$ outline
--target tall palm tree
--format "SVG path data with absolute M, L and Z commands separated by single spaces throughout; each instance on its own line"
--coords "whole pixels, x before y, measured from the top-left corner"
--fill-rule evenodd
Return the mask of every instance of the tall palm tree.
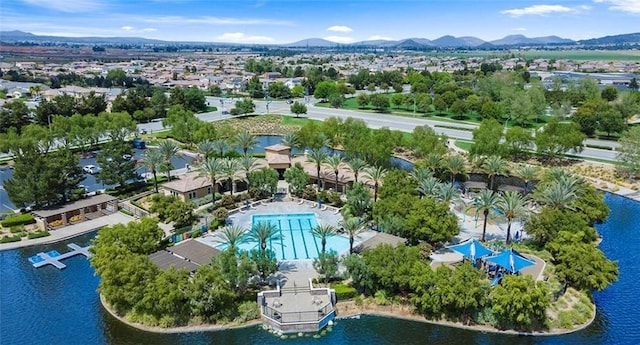
M 239 159 L 239 164 L 241 171 L 245 173 L 245 178 L 244 180 L 247 184 L 247 191 L 249 188 L 249 181 L 248 177 L 250 173 L 258 169 L 257 159 L 254 158 L 250 156 L 244 156 Z
M 489 212 L 497 208 L 500 199 L 499 195 L 488 189 L 484 189 L 486 190 L 482 190 L 474 197 L 473 202 L 476 208 L 476 213 L 482 212 L 484 216 L 483 225 L 482 240 L 484 243 L 486 236 L 486 229 Z
M 324 150 L 320 149 L 314 149 L 309 153 L 307 157 L 307 161 L 314 163 L 316 165 L 317 175 L 317 187 L 319 191 L 321 187 L 321 176 L 320 178 L 321 167 L 326 161 L 328 157 L 328 155 Z
M 369 179 L 374 183 L 374 202 L 378 201 L 377 200 L 378 190 L 380 184 L 382 183 L 387 172 L 387 170 L 382 167 L 377 166 L 379 167 L 370 167 L 370 168 L 366 170 L 366 174 Z
M 506 244 L 510 243 L 511 226 L 514 219 L 518 218 L 522 219 L 528 217 L 529 211 L 526 206 L 528 200 L 518 192 L 510 191 L 506 191 L 500 198 L 497 207 L 505 217 L 507 220 L 508 225 L 507 228 L 506 240 Z
M 517 177 L 523 180 L 524 184 L 524 191 L 525 195 L 529 193 L 529 183 L 534 180 L 538 179 L 539 173 L 539 168 L 533 165 L 525 164 L 514 170 Z
M 353 158 L 347 162 L 347 166 L 351 172 L 353 172 L 356 184 L 358 181 L 359 173 L 364 170 L 368 167 L 368 164 L 362 159 L 355 157 L 357 158 Z
M 222 158 L 222 169 L 220 173 L 220 180 L 227 180 L 227 186 L 229 187 L 230 195 L 233 195 L 233 191 L 235 186 L 235 182 L 241 179 L 239 173 L 241 172 L 241 168 L 239 160 L 235 158 Z
M 533 194 L 536 201 L 540 203 L 560 210 L 567 209 L 574 210 L 573 204 L 578 198 L 576 191 L 575 186 L 569 183 L 554 182 L 549 184 L 540 185 Z
M 205 161 L 215 154 L 216 150 L 213 141 L 209 140 L 205 140 L 205 141 L 200 142 L 197 144 L 196 151 L 201 157 L 202 161 Z
M 335 178 L 335 191 L 339 193 L 338 187 L 339 173 L 339 169 L 343 167 L 345 163 L 343 157 L 339 155 L 335 154 L 331 156 L 330 156 L 325 160 L 325 164 L 334 172 Z
M 219 240 L 221 243 L 228 244 L 228 250 L 235 252 L 236 247 L 240 244 L 245 242 L 246 238 L 242 236 L 248 231 L 246 229 L 236 225 L 229 225 L 231 226 L 226 226 L 221 229 L 220 239 Z
M 417 191 L 422 195 L 428 197 L 436 197 L 441 184 L 438 179 L 432 176 L 427 176 L 418 181 Z
M 266 251 L 268 243 L 274 241 L 280 240 L 282 236 L 279 229 L 273 224 L 269 222 L 262 221 L 255 224 L 252 228 L 247 234 L 247 241 L 252 242 L 256 242 L 260 247 L 261 251 Z
M 153 175 L 154 181 L 155 192 L 158 193 L 157 172 L 160 168 L 164 160 L 162 153 L 158 150 L 153 149 L 149 149 L 145 151 L 140 164 L 144 167 L 150 171 L 151 171 Z
M 450 174 L 451 178 L 451 183 L 455 182 L 457 176 L 462 174 L 463 176 L 466 172 L 466 168 L 465 161 L 462 156 L 455 154 L 456 155 L 451 155 L 444 159 L 442 163 L 443 163 L 443 168 Z
M 289 155 L 292 156 L 292 153 L 294 149 L 299 148 L 299 140 L 295 132 L 290 132 L 283 135 L 281 142 L 282 144 L 291 148 Z
M 496 176 L 505 174 L 507 170 L 507 161 L 498 156 L 490 156 L 485 159 L 482 165 L 482 168 L 487 175 L 489 179 L 489 188 L 492 190 L 496 190 L 497 186 L 494 186 L 495 178 Z
M 352 217 L 344 219 L 340 222 L 340 226 L 342 227 L 349 237 L 350 249 L 349 253 L 353 255 L 353 246 L 355 238 L 357 235 L 366 230 L 363 223 L 361 223 L 359 219 L 355 217 Z
M 321 224 L 323 225 L 318 225 L 311 230 L 313 236 L 317 237 L 321 239 L 321 253 L 323 254 L 325 253 L 327 238 L 331 237 L 337 234 L 337 230 L 334 226 L 327 224 Z
M 171 176 L 170 171 L 172 167 L 171 161 L 174 157 L 178 157 L 180 149 L 178 145 L 172 141 L 168 140 L 164 140 L 159 145 L 159 151 L 161 152 L 167 172 L 167 176 L 169 181 L 171 180 Z
M 241 132 L 236 136 L 235 141 L 236 145 L 242 149 L 244 155 L 246 156 L 248 151 L 252 149 L 256 146 L 258 145 L 258 141 L 255 136 L 250 133 L 250 132 L 245 130 Z
M 454 202 L 460 199 L 461 191 L 452 183 L 439 183 L 437 190 L 437 199 L 443 202 L 449 203 Z
M 214 148 L 214 149 L 218 156 L 218 158 L 222 158 L 226 152 L 230 149 L 230 146 L 228 142 L 224 139 L 217 139 L 213 141 L 212 140 L 212 144 Z
M 211 186 L 210 191 L 212 198 L 212 202 L 215 202 L 215 186 L 217 182 L 218 175 L 221 174 L 224 168 L 223 161 L 215 157 L 212 157 L 207 160 L 203 162 L 197 167 L 198 175 L 205 177 L 209 180 Z

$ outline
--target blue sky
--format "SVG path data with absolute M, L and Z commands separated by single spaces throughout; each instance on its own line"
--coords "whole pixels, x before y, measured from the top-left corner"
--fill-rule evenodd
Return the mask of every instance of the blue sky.
M 413 37 L 435 39 L 444 35 L 472 36 L 491 41 L 514 33 L 531 37 L 554 35 L 574 39 L 581 39 L 640 31 L 640 0 L 529 1 L 521 0 L 333 0 L 326 1 L 310 0 L 237 0 L 233 1 L 223 0 L 0 0 L 0 30 L 19 30 L 45 35 L 74 36 L 132 36 L 170 40 L 214 42 L 269 43 L 288 43 L 311 37 L 324 38 L 335 42 L 346 43 L 372 39 L 399 39 Z

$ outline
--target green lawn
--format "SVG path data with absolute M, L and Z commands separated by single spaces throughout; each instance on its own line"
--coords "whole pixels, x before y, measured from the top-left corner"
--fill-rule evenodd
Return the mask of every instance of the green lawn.
M 312 122 L 317 122 L 319 123 L 323 121 L 315 120 L 304 117 L 304 115 L 300 115 L 302 116 L 298 118 L 289 116 L 282 116 L 282 124 L 284 125 L 297 126 L 302 126 L 311 121 Z
M 466 151 L 470 151 L 474 143 L 470 141 L 457 140 L 453 143 L 455 143 L 455 146 L 459 147 L 461 149 Z

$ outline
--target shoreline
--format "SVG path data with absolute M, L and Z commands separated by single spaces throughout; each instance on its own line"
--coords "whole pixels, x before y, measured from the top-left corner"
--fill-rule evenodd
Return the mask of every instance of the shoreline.
M 190 333 L 197 332 L 214 332 L 245 328 L 253 326 L 261 325 L 262 323 L 261 319 L 256 319 L 240 324 L 228 324 L 224 325 L 218 324 L 206 324 L 189 326 L 169 327 L 164 328 L 156 326 L 150 326 L 130 321 L 126 317 L 117 315 L 110 307 L 104 299 L 103 295 L 99 293 L 100 304 L 110 315 L 126 325 L 136 329 L 148 332 L 162 334 Z

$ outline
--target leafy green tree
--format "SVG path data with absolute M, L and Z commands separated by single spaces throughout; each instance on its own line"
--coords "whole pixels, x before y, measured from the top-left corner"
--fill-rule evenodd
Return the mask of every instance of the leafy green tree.
M 620 112 L 614 109 L 609 110 L 600 114 L 598 125 L 599 129 L 607 133 L 608 138 L 613 133 L 620 133 L 627 129 L 627 123 L 625 119 L 621 116 Z
M 187 110 L 181 105 L 172 105 L 167 112 L 167 116 L 162 122 L 164 127 L 171 127 L 171 135 L 178 140 L 188 144 L 194 143 L 194 133 L 201 124 L 202 122 L 192 112 Z
M 231 310 L 230 306 L 234 304 L 236 296 L 235 290 L 228 289 L 218 265 L 204 265 L 195 272 L 188 290 L 189 302 L 193 314 L 208 322 L 212 322 L 231 318 Z
M 385 94 L 377 93 L 370 96 L 369 100 L 374 109 L 380 112 L 385 112 L 389 110 L 390 104 L 389 98 Z
M 585 216 L 578 212 L 571 210 L 554 208 L 549 206 L 542 207 L 541 212 L 531 217 L 531 219 L 525 223 L 525 230 L 541 248 L 550 242 L 555 240 L 560 231 L 565 231 L 571 233 L 576 233 L 580 232 L 586 235 L 584 239 L 590 243 L 596 240 L 598 235 L 595 229 L 589 225 L 588 221 Z
M 226 289 L 233 290 L 242 295 L 246 292 L 249 286 L 249 281 L 256 273 L 256 269 L 247 252 L 242 252 L 238 254 L 231 251 L 223 251 L 213 259 L 212 265 L 216 267 L 226 285 Z
M 323 251 L 313 262 L 313 266 L 316 271 L 322 276 L 325 283 L 329 283 L 330 279 L 336 276 L 338 272 L 339 259 L 336 253 L 333 251 L 326 253 Z
M 445 144 L 447 140 L 446 136 L 437 134 L 430 126 L 416 126 L 412 132 L 412 139 L 409 144 L 409 145 L 419 157 L 426 157 L 428 154 L 433 152 L 443 154 L 447 151 Z
M 104 95 L 96 95 L 95 91 L 91 91 L 87 96 L 83 95 L 77 103 L 76 106 L 76 112 L 82 115 L 92 114 L 93 115 L 97 115 L 102 112 L 106 111 L 107 107 L 107 103 Z
M 485 99 L 482 104 L 481 111 L 480 109 L 480 114 L 483 119 L 498 119 L 502 117 L 504 111 L 501 105 L 489 99 Z
M 535 139 L 537 150 L 539 154 L 543 154 L 551 158 L 557 157 L 565 152 L 570 150 L 574 152 L 581 152 L 583 148 L 582 143 L 585 139 L 585 135 L 581 133 L 578 127 L 575 123 L 561 123 L 552 118 L 542 130 L 537 132 Z
M 627 173 L 630 179 L 636 176 L 640 175 L 640 127 L 632 127 L 626 132 L 622 134 L 619 143 L 620 145 L 618 149 L 617 161 L 617 165 L 619 169 Z
M 459 233 L 458 218 L 450 211 L 448 203 L 440 202 L 430 198 L 424 198 L 422 199 L 417 199 L 413 204 L 410 209 L 404 225 L 404 229 L 401 236 L 407 238 L 410 243 L 418 244 L 422 240 L 432 244 L 440 242 L 445 242 L 450 240 Z
M 328 101 L 332 107 L 336 108 L 340 108 L 344 105 L 345 99 L 344 95 L 338 92 L 333 92 L 335 93 L 331 93 L 328 97 Z
M 369 105 L 370 101 L 369 95 L 365 93 L 364 93 L 357 95 L 357 99 L 358 107 L 362 109 L 366 108 Z
M 179 270 L 171 266 L 168 270 L 162 271 L 150 282 L 141 301 L 136 306 L 137 311 L 141 309 L 161 320 L 163 326 L 177 325 L 188 320 L 188 316 L 190 312 L 189 300 L 187 292 L 189 285 L 189 272 L 185 269 Z
M 618 279 L 619 271 L 617 263 L 607 259 L 603 252 L 596 247 L 593 243 L 586 243 L 583 238 L 585 234 L 581 232 L 573 233 L 566 231 L 561 231 L 553 242 L 549 242 L 546 247 L 553 256 L 556 271 L 560 279 L 565 281 L 578 289 L 601 291 Z
M 504 128 L 497 120 L 493 119 L 483 120 L 478 128 L 473 130 L 473 136 L 474 144 L 469 152 L 474 155 L 491 155 L 502 156 L 505 150 L 504 145 L 500 143 L 503 133 Z
M 449 109 L 452 114 L 454 119 L 460 119 L 458 120 L 464 119 L 467 112 L 468 111 L 467 106 L 465 102 L 461 100 L 455 100 Z
M 550 304 L 547 287 L 542 283 L 537 283 L 532 280 L 530 276 L 512 276 L 510 275 L 503 278 L 501 284 L 494 287 L 490 294 L 492 310 L 502 327 L 514 327 L 520 330 L 540 329 L 544 327 L 546 318 L 546 311 Z
M 115 112 L 107 113 L 103 112 L 98 115 L 97 124 L 106 136 L 108 136 L 111 141 L 124 142 L 129 135 L 136 132 L 136 123 L 128 113 L 119 113 Z
M 101 153 L 97 156 L 96 160 L 100 167 L 100 170 L 96 176 L 97 180 L 109 185 L 117 184 L 119 188 L 125 188 L 128 182 L 137 178 L 136 168 L 136 164 L 135 160 L 125 157 L 131 157 L 133 153 L 131 146 L 125 142 L 117 141 L 106 143 Z
M 269 96 L 273 98 L 280 99 L 286 99 L 291 97 L 291 91 L 288 86 L 286 86 L 283 82 L 279 81 L 270 84 L 268 88 Z
M 314 97 L 318 99 L 321 99 L 325 101 L 328 99 L 329 95 L 336 94 L 337 94 L 337 84 L 333 81 L 321 81 L 315 86 Z
M 303 166 L 298 162 L 290 168 L 285 171 L 284 176 L 285 180 L 289 185 L 290 190 L 293 195 L 300 196 L 302 192 L 306 187 L 309 183 L 309 176 L 304 170 Z
M 19 134 L 22 128 L 32 122 L 29 117 L 30 111 L 24 101 L 16 99 L 4 104 L 2 108 L 0 108 L 0 133 L 7 133 L 10 128 L 14 128 Z
M 244 99 L 236 102 L 235 104 L 235 108 L 231 110 L 231 114 L 242 115 L 249 114 L 255 112 L 255 105 L 251 99 L 247 98 Z
M 152 96 L 150 100 L 150 104 L 155 112 L 155 116 L 159 118 L 164 118 L 167 113 L 167 109 L 169 102 L 168 98 L 166 96 L 164 91 L 160 88 L 156 88 L 153 92 Z
M 251 172 L 247 177 L 250 187 L 249 194 L 257 198 L 264 198 L 272 196 L 276 193 L 277 189 L 277 184 L 279 177 L 278 172 L 274 169 L 267 168 L 263 168 L 258 170 Z
M 297 116 L 298 118 L 300 114 L 306 114 L 307 112 L 307 106 L 302 103 L 295 101 L 290 107 L 290 111 Z
M 514 160 L 516 160 L 520 157 L 524 155 L 527 151 L 531 149 L 534 139 L 532 135 L 531 131 L 518 126 L 515 126 L 508 129 L 505 136 L 505 143 L 509 149 L 509 153 L 513 156 Z
M 186 110 L 196 113 L 202 112 L 207 109 L 206 99 L 204 93 L 197 87 L 189 87 L 184 90 L 184 103 L 182 104 Z
M 271 276 L 277 272 L 279 266 L 276 257 L 275 253 L 271 250 L 251 250 L 250 253 L 250 258 L 256 269 L 260 282 L 264 284 L 267 280 L 267 278 Z
M 611 85 L 610 85 L 601 90 L 601 95 L 602 99 L 607 100 L 605 101 L 611 102 L 617 99 L 618 95 L 618 91 L 616 87 Z

